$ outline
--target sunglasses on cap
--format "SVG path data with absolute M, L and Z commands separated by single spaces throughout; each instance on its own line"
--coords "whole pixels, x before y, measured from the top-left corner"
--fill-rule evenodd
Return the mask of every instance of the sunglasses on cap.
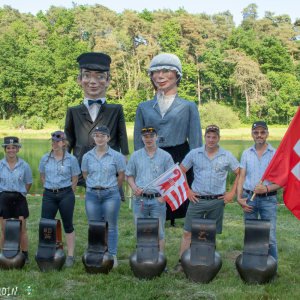
M 144 128 L 140 131 L 143 133 L 149 132 L 150 133 L 156 133 L 156 132 L 155 128 Z
M 219 132 L 219 128 L 216 126 L 209 126 L 205 129 L 207 130 L 211 130 L 210 129 L 214 130 L 218 130 Z
M 52 133 L 51 136 L 57 138 L 65 138 L 65 135 L 64 134 L 60 134 Z

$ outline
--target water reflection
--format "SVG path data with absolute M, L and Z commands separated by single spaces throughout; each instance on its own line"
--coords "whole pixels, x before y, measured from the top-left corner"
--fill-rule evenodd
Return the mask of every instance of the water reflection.
M 19 151 L 18 156 L 26 161 L 30 166 L 33 174 L 33 178 L 34 182 L 30 191 L 30 193 L 35 194 L 42 194 L 43 191 L 43 187 L 40 180 L 40 175 L 38 171 L 39 164 L 42 156 L 51 150 L 51 141 L 43 139 L 22 139 L 21 141 L 22 147 Z M 253 141 L 247 140 L 221 140 L 219 143 L 221 147 L 233 153 L 236 158 L 240 161 L 241 156 L 243 151 L 253 145 Z M 226 188 L 228 192 L 230 190 L 235 179 L 235 175 L 231 172 L 228 173 L 227 186 Z M 76 191 L 76 195 L 85 195 L 85 188 L 78 187 Z M 281 141 L 269 141 L 273 147 L 277 149 Z M 132 138 L 129 142 L 129 148 L 131 154 L 134 150 L 133 142 Z M 125 195 L 129 195 L 129 187 L 127 183 L 124 183 Z M 5 156 L 5 152 L 0 152 L 0 160 Z

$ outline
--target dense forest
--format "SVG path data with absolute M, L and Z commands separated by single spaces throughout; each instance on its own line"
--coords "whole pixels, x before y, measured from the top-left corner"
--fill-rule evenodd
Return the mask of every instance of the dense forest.
M 147 72 L 151 58 L 162 52 L 174 53 L 181 59 L 183 68 L 183 79 L 179 88 L 179 96 L 195 102 L 199 107 L 212 100 L 233 110 L 244 124 L 258 117 L 266 120 L 270 124 L 288 124 L 295 113 L 300 103 L 300 18 L 293 23 L 288 15 L 277 15 L 267 10 L 263 18 L 258 18 L 257 4 L 251 4 L 242 11 L 243 22 L 237 27 L 229 11 L 208 15 L 204 13 L 192 14 L 181 8 L 176 11 L 164 10 L 138 12 L 125 9 L 121 15 L 101 5 L 77 5 L 73 2 L 73 9 L 51 6 L 46 13 L 40 12 L 36 15 L 21 13 L 12 7 L 4 5 L 0 10 L 0 110 L 1 118 L 6 119 L 19 115 L 29 118 L 33 116 L 42 118 L 47 121 L 64 119 L 67 107 L 80 104 L 84 96 L 76 81 L 78 71 L 77 56 L 84 52 L 94 51 L 107 53 L 112 57 L 111 72 L 112 81 L 107 93 L 108 103 L 122 103 L 127 121 L 134 121 L 136 108 L 139 103 L 152 98 L 154 93 Z

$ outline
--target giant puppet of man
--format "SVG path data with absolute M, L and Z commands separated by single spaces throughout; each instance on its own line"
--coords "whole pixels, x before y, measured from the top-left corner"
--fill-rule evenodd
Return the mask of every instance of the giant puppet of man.
M 91 53 L 82 53 L 76 60 L 79 64 L 80 72 L 77 78 L 77 82 L 82 88 L 84 92 L 84 99 L 83 104 L 68 108 L 66 118 L 65 127 L 65 131 L 69 145 L 67 149 L 69 153 L 73 149 L 73 155 L 77 157 L 80 167 L 83 155 L 94 147 L 92 133 L 97 126 L 104 125 L 108 127 L 110 131 L 110 137 L 109 146 L 113 149 L 123 154 L 126 160 L 129 153 L 127 136 L 124 115 L 122 105 L 116 104 L 108 104 L 105 97 L 106 91 L 110 83 L 110 67 L 111 59 L 108 55 L 101 53 Z M 78 184 L 80 186 L 85 186 L 85 181 L 80 173 Z

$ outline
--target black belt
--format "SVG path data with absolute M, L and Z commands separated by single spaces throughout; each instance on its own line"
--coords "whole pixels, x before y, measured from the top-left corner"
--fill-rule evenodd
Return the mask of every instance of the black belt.
M 256 194 L 257 197 L 263 197 L 272 196 L 277 194 L 277 191 L 273 191 L 271 192 L 260 194 Z M 249 190 L 243 189 L 244 191 L 250 195 L 253 195 L 254 193 L 254 192 Z
M 68 187 L 66 187 L 58 189 L 50 189 L 46 188 L 44 189 L 53 193 L 57 193 L 61 191 L 66 190 L 72 187 L 70 186 Z
M 107 190 L 111 188 L 109 188 L 97 187 L 93 187 L 90 189 L 97 190 Z
M 195 197 L 199 199 L 212 200 L 217 199 L 222 196 L 224 195 L 222 194 L 218 194 L 220 195 L 207 195 L 197 196 Z
M 149 199 L 161 197 L 161 195 L 159 193 L 149 194 L 142 193 L 141 196 Z

